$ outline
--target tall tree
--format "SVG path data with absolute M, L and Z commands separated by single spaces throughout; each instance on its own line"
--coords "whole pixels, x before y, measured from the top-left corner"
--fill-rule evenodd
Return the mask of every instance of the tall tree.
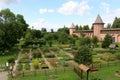
M 89 37 L 81 37 L 80 40 L 80 46 L 87 45 L 85 46 L 89 46 L 91 43 L 91 41 Z
M 120 18 L 117 18 L 117 16 L 114 20 L 113 25 L 112 23 L 112 28 L 120 28 Z
M 17 43 L 18 41 L 24 34 L 23 34 L 26 30 L 28 26 L 28 25 L 25 21 L 22 15 L 15 15 L 12 11 L 11 13 L 10 9 L 3 9 L 5 10 L 1 10 L 0 13 L 0 29 L 2 33 L 3 34 L 1 38 L 2 44 L 0 44 L 0 48 L 1 50 L 1 46 L 3 51 L 7 49 L 9 49 Z
M 83 28 L 83 30 L 89 30 L 89 26 L 88 25 L 84 25 Z
M 106 28 L 109 29 L 112 27 L 110 23 L 108 23 Z
M 82 30 L 83 29 L 81 25 L 79 26 L 79 30 Z
M 96 36 L 93 36 L 91 42 L 92 40 L 92 42 L 94 45 L 94 47 L 97 47 L 97 44 L 99 40 L 98 39 Z
M 82 64 L 91 64 L 92 62 L 92 56 L 91 51 L 87 46 L 83 46 L 79 48 L 78 53 L 76 53 L 74 59 L 77 63 Z
M 77 24 L 75 27 L 76 30 L 79 30 L 79 26 Z
M 109 46 L 112 42 L 112 36 L 108 34 L 107 33 L 102 43 L 102 48 L 108 48 Z

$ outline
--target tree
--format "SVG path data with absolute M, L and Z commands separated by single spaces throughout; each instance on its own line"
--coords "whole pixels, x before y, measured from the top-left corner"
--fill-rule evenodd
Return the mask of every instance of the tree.
M 89 46 L 91 43 L 91 41 L 89 37 L 81 37 L 80 40 L 80 46 L 87 45 L 85 46 Z
M 82 30 L 83 29 L 81 25 L 79 26 L 79 30 Z
M 109 23 L 108 23 L 106 28 L 109 29 L 111 28 L 111 24 Z
M 109 46 L 112 42 L 112 36 L 108 34 L 107 33 L 102 43 L 102 48 L 108 48 Z
M 91 64 L 92 62 L 92 55 L 90 49 L 86 46 L 81 46 L 83 47 L 79 48 L 78 53 L 76 53 L 74 59 L 77 63 L 82 64 Z
M 51 33 L 54 33 L 54 31 L 55 30 L 51 29 Z
M 83 28 L 83 30 L 89 30 L 89 26 L 88 25 L 84 25 Z
M 66 44 L 64 43 L 68 42 L 68 34 L 64 32 L 59 32 L 58 39 L 59 42 L 63 44 Z
M 78 24 L 77 26 L 76 24 L 75 29 L 78 30 L 79 28 Z
M 112 28 L 120 28 L 120 18 L 117 18 L 117 16 L 114 20 L 113 25 L 112 23 Z
M 23 37 L 26 30 L 28 26 L 28 25 L 25 21 L 22 15 L 18 14 L 20 15 L 15 15 L 14 13 L 9 10 L 11 9 L 3 9 L 5 10 L 1 10 L 0 13 L 0 30 L 2 31 L 0 31 L 2 34 L 0 37 L 0 38 L 2 42 L 2 44 L 0 44 L 0 50 L 2 46 L 2 51 L 7 50 L 8 50 L 13 47 L 17 42 L 18 44 L 18 40 L 22 37 Z
M 93 36 L 91 42 L 92 40 L 92 42 L 94 45 L 94 47 L 97 47 L 97 44 L 99 40 L 98 39 L 96 36 Z

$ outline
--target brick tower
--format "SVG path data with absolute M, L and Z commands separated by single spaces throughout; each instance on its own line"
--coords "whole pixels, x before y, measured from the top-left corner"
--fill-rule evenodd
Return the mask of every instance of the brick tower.
M 93 28 L 94 36 L 95 36 L 100 40 L 101 40 L 100 33 L 101 30 L 104 29 L 104 24 L 99 14 L 98 15 L 94 23 L 93 22 L 93 26 L 94 30 Z
M 73 35 L 76 30 L 74 25 L 73 22 L 69 30 L 69 34 L 72 35 Z

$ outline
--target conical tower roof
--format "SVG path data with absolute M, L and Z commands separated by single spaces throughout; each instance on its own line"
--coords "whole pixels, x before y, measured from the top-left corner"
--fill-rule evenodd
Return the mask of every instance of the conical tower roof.
M 75 28 L 75 26 L 73 22 L 70 28 Z
M 101 18 L 99 14 L 98 15 L 94 23 L 95 24 L 100 24 L 98 23 L 103 24 L 104 24 L 104 23 Z

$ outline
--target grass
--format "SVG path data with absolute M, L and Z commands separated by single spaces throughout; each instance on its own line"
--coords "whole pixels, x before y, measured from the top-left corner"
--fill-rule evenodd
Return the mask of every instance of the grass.
M 90 76 L 91 80 L 93 78 L 98 78 L 102 80 L 120 80 L 120 77 L 116 76 L 115 75 L 116 71 L 120 71 L 120 63 L 117 63 L 116 67 L 115 65 L 111 65 L 108 67 L 109 66 L 105 66 L 101 68 L 99 68 L 99 71 L 95 72 L 90 72 Z
M 46 71 L 46 70 L 41 71 L 37 71 L 36 73 L 36 77 L 34 74 L 36 72 L 31 72 L 25 73 L 24 77 L 21 75 L 18 76 L 12 79 L 13 80 L 80 80 L 80 78 L 73 72 L 75 71 L 70 70 L 66 69 L 68 70 L 64 69 L 66 70 L 62 69 L 63 70 L 59 69 L 56 69 L 58 70 L 50 70 Z M 50 75 L 56 75 L 56 77 L 52 78 L 50 78 Z M 9 80 L 11 80 L 10 78 Z
M 0 55 L 0 65 L 5 64 L 6 63 L 8 59 L 13 58 L 17 58 L 19 51 L 18 49 L 14 48 L 12 49 L 8 52 L 5 53 L 5 55 Z

